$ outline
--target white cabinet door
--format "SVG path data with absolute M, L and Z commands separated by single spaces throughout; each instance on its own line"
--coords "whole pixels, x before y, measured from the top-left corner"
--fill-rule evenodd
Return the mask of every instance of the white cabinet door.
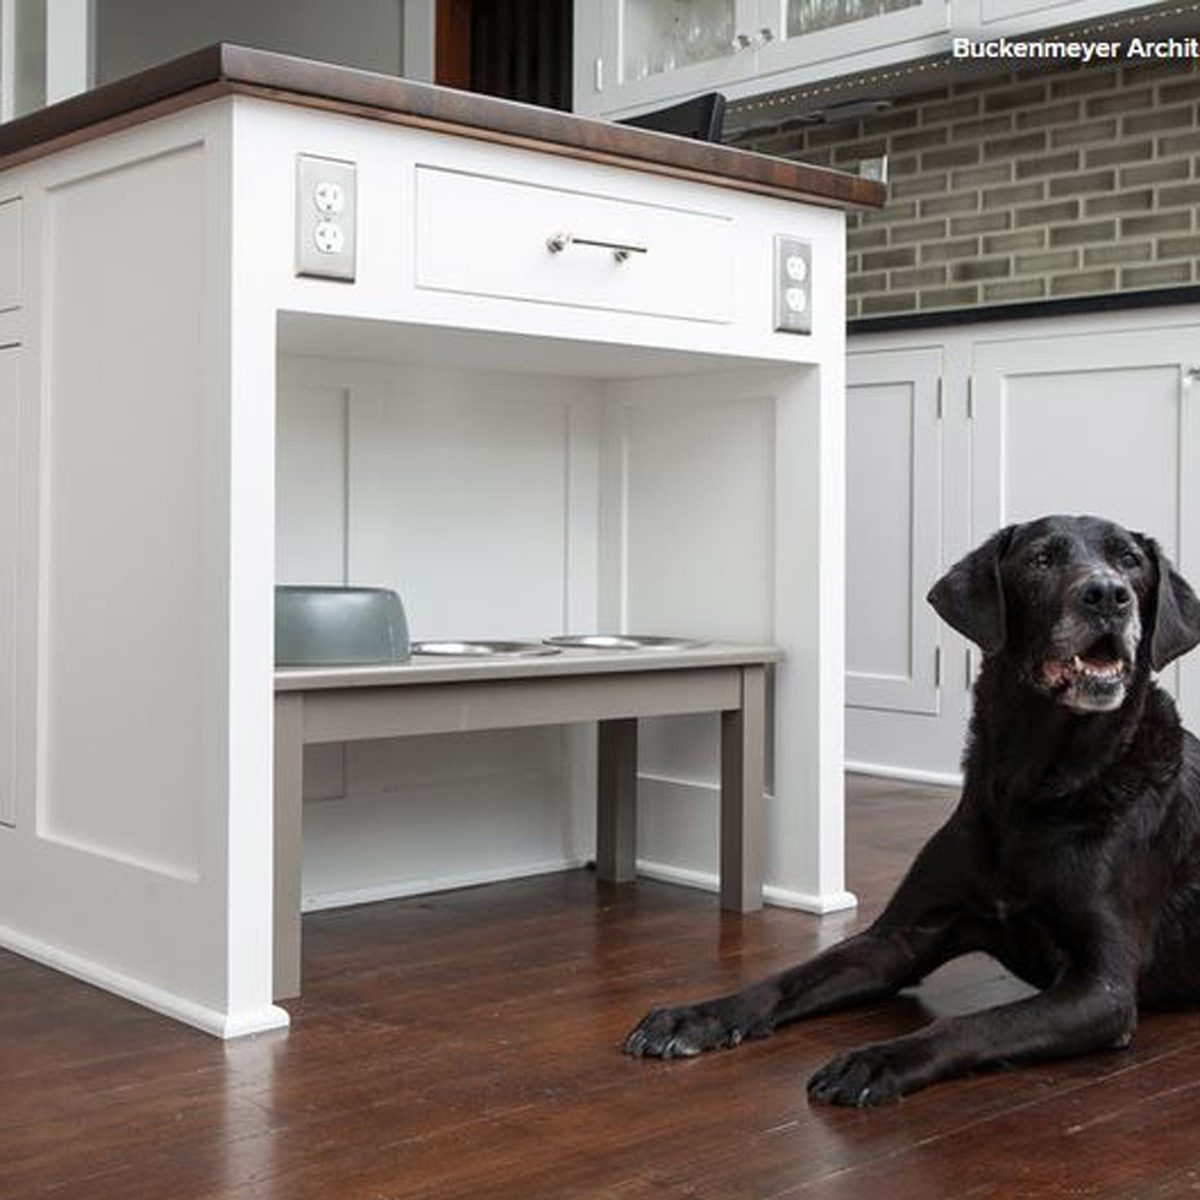
M 17 592 L 19 451 L 18 388 L 17 373 L 19 346 L 0 347 L 0 824 L 13 825 L 15 817 L 17 720 L 16 690 L 17 686 Z
M 942 363 L 940 348 L 850 354 L 847 381 L 847 702 L 850 706 L 932 714 L 938 712 L 937 620 L 923 597 L 938 571 L 941 481 L 938 408 Z
M 1194 584 L 1200 585 L 1200 387 L 1189 385 L 1189 370 L 1200 346 L 1200 327 L 1194 326 L 981 343 L 974 348 L 975 411 L 972 434 L 972 534 L 976 543 L 1000 526 L 1050 513 L 1093 513 L 1154 536 Z M 1200 656 L 1194 655 L 1164 672 L 1163 684 L 1179 696 L 1186 721 L 1200 728 Z

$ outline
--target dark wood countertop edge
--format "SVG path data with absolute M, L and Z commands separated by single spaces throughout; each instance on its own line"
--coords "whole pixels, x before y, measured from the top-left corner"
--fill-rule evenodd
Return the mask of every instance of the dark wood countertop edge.
M 686 178 L 732 189 L 834 207 L 881 207 L 887 197 L 884 185 L 842 172 L 529 105 L 364 71 L 224 43 L 211 46 L 0 125 L 0 170 L 95 136 L 232 92 L 507 144 L 654 173 Z
M 1200 303 L 1200 285 L 1186 285 L 1167 288 L 981 306 L 951 310 L 903 313 L 879 317 L 859 318 L 848 321 L 847 332 L 851 337 L 878 333 L 925 330 L 979 323 L 1037 319 L 1079 314 L 1106 313 Z

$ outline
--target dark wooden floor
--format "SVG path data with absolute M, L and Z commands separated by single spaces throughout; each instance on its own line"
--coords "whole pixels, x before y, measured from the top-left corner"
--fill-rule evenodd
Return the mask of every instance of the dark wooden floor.
M 946 794 L 861 779 L 851 786 L 849 876 L 863 903 L 858 914 L 818 919 L 776 908 L 745 918 L 718 914 L 713 897 L 648 882 L 613 890 L 578 872 L 306 917 L 305 997 L 292 1005 L 292 1031 L 224 1044 L 13 956 L 0 953 L 0 1197 L 77 1200 L 310 1200 L 471 1197 L 737 1200 L 741 1198 L 1176 1197 L 1200 1193 L 1200 1013 L 1146 1017 L 1131 1050 L 941 1085 L 888 1108 L 860 1111 L 808 1106 L 803 1086 L 808 1074 L 844 1047 L 908 1031 L 936 1014 L 963 1011 L 1015 997 L 1024 991 L 987 958 L 966 959 L 936 974 L 918 992 L 869 1010 L 818 1019 L 731 1052 L 671 1063 L 631 1060 L 617 1052 L 623 1033 L 649 1005 L 727 990 L 815 951 L 875 913 L 923 838 L 949 809 Z

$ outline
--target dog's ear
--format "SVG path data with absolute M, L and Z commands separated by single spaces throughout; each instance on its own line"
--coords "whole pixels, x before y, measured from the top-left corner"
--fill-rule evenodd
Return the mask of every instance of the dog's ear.
M 947 623 L 979 646 L 987 654 L 996 652 L 1003 646 L 1006 636 L 1006 614 L 1000 563 L 1010 544 L 1015 526 L 1010 525 L 992 535 L 984 543 L 953 566 L 930 590 L 926 599 Z
M 1200 643 L 1200 602 L 1190 586 L 1175 569 L 1154 539 L 1137 533 L 1136 538 L 1148 555 L 1153 558 L 1157 569 L 1157 586 L 1153 609 L 1153 624 L 1150 647 L 1152 668 L 1158 671 Z

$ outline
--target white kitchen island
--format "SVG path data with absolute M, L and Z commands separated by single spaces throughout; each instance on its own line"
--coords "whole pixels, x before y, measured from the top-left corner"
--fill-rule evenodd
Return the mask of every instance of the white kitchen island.
M 842 875 L 843 523 L 843 206 L 882 202 L 878 186 L 828 171 L 269 54 L 219 46 L 0 128 L 0 943 L 224 1037 L 287 1025 L 273 990 L 273 585 L 277 582 L 362 582 L 397 588 L 420 638 L 621 629 L 777 645 L 783 651 L 771 691 L 764 875 L 766 900 L 824 913 L 853 903 Z M 574 864 L 595 851 L 585 812 L 597 751 L 588 729 L 569 724 L 537 741 L 470 743 L 475 734 L 438 735 L 405 767 L 381 741 L 309 772 L 339 776 L 315 815 L 304 867 L 337 903 Z M 639 767 L 646 873 L 712 886 L 718 789 L 701 716 L 646 728 Z M 808 244 L 803 301 L 812 332 L 776 332 L 777 237 Z M 299 156 L 353 166 L 352 194 L 314 216 Z M 321 244 L 354 249 L 349 279 L 309 276 L 314 224 L 332 217 Z

